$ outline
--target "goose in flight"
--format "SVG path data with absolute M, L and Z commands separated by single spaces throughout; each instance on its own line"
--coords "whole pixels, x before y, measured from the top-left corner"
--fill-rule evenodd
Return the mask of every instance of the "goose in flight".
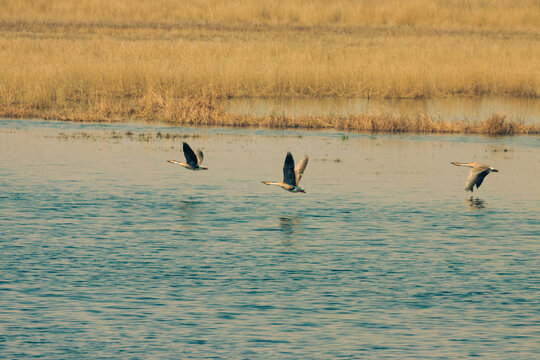
M 451 164 L 458 166 L 465 166 L 471 168 L 469 175 L 466 182 L 465 191 L 469 191 L 473 192 L 474 185 L 478 189 L 482 183 L 485 177 L 491 172 L 498 172 L 498 170 L 488 165 L 483 164 L 479 163 L 469 163 L 451 162 Z
M 198 171 L 196 170 L 208 170 L 208 168 L 201 165 L 203 160 L 203 154 L 201 150 L 197 149 L 196 153 L 192 150 L 190 146 L 185 142 L 183 142 L 183 150 L 186 162 L 182 162 L 175 160 L 167 160 L 168 162 L 179 165 L 187 169 Z
M 305 190 L 298 186 L 303 173 L 307 165 L 309 157 L 305 155 L 295 168 L 294 158 L 290 152 L 287 152 L 283 168 L 283 182 L 277 182 L 263 181 L 261 182 L 267 185 L 274 185 L 278 186 L 287 191 L 294 192 L 300 192 L 305 193 Z

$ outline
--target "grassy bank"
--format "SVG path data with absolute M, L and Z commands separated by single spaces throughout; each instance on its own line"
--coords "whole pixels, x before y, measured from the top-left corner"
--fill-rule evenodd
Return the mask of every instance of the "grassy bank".
M 187 103 L 198 97 L 202 103 L 208 98 L 296 96 L 328 96 L 414 98 L 460 96 L 540 96 L 540 69 L 537 65 L 540 58 L 540 8 L 535 0 L 499 1 L 435 1 L 425 0 L 372 2 L 368 1 L 293 1 L 201 0 L 196 2 L 164 0 L 154 2 L 119 0 L 113 2 L 102 0 L 81 3 L 68 0 L 2 0 L 0 8 L 0 116 L 55 116 L 66 119 L 106 120 L 111 118 L 153 116 L 143 105 L 151 97 L 159 97 L 171 107 L 177 106 L 174 99 L 188 97 Z M 170 121 L 181 119 L 163 113 L 158 116 Z
M 264 116 L 241 115 L 228 113 L 218 106 L 212 97 L 180 98 L 168 98 L 155 93 L 150 93 L 132 101 L 122 101 L 98 99 L 84 106 L 75 104 L 54 110 L 50 109 L 20 111 L 18 107 L 6 107 L 0 113 L 0 117 L 57 119 L 69 121 L 83 121 L 98 122 L 121 121 L 132 119 L 176 125 L 203 127 L 207 126 L 226 127 L 259 127 L 281 129 L 334 129 L 346 131 L 394 133 L 447 133 L 502 135 L 528 135 L 540 134 L 540 124 L 526 124 L 512 120 L 507 120 L 505 116 L 496 114 L 477 122 L 457 121 L 447 121 L 420 114 L 415 116 L 379 114 L 366 114 L 335 116 L 302 116 L 298 117 L 275 114 Z

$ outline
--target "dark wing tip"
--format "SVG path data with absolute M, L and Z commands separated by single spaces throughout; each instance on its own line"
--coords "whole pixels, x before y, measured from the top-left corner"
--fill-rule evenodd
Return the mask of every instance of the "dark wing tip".
M 285 160 L 285 164 L 288 164 L 292 162 L 293 166 L 294 164 L 294 160 L 293 156 L 291 152 L 287 152 Z

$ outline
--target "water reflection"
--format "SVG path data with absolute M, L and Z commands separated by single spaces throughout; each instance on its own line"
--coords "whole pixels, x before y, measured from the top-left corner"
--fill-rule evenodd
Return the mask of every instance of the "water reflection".
M 467 206 L 468 205 L 471 210 L 476 210 L 485 208 L 485 204 L 486 204 L 484 200 L 477 198 L 476 199 L 472 197 L 468 199 L 466 199 Z
M 179 202 L 178 206 L 179 210 L 180 210 L 178 214 L 183 221 L 192 221 L 196 218 L 200 208 L 202 204 L 200 201 L 188 200 L 183 200 Z
M 285 217 L 281 216 L 283 217 L 279 217 L 279 228 L 284 237 L 284 243 L 289 244 L 293 242 L 296 238 L 298 234 L 301 223 L 299 216 L 293 216 Z
M 441 118 L 447 120 L 467 120 L 471 121 L 482 120 L 496 113 L 502 113 L 511 118 L 529 123 L 536 123 L 540 114 L 540 102 L 536 99 L 499 97 L 473 98 L 425 99 L 376 99 L 328 97 L 326 98 L 248 98 L 230 99 L 219 102 L 226 110 L 235 113 L 258 115 L 267 115 L 273 112 L 282 113 L 293 116 L 310 115 L 340 115 L 366 113 L 378 113 L 403 114 L 415 116 L 419 113 Z

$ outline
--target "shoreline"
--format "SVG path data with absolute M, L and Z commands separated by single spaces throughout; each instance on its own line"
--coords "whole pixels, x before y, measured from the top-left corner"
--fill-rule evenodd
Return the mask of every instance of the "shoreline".
M 269 115 L 259 116 L 226 112 L 213 97 L 199 98 L 188 97 L 182 98 L 167 98 L 154 93 L 133 101 L 128 102 L 119 100 L 115 101 L 102 99 L 84 106 L 80 104 L 53 109 L 22 109 L 16 106 L 0 108 L 0 117 L 8 119 L 33 119 L 96 123 L 116 122 L 121 123 L 132 121 L 147 123 L 159 122 L 165 125 L 200 127 L 249 128 L 320 130 L 332 130 L 365 133 L 377 133 L 452 134 L 465 134 L 499 136 L 504 135 L 540 135 L 540 123 L 527 124 L 507 118 L 504 114 L 497 113 L 475 122 L 439 119 L 420 113 L 414 115 L 364 114 L 334 115 L 310 115 L 296 116 L 273 113 Z

